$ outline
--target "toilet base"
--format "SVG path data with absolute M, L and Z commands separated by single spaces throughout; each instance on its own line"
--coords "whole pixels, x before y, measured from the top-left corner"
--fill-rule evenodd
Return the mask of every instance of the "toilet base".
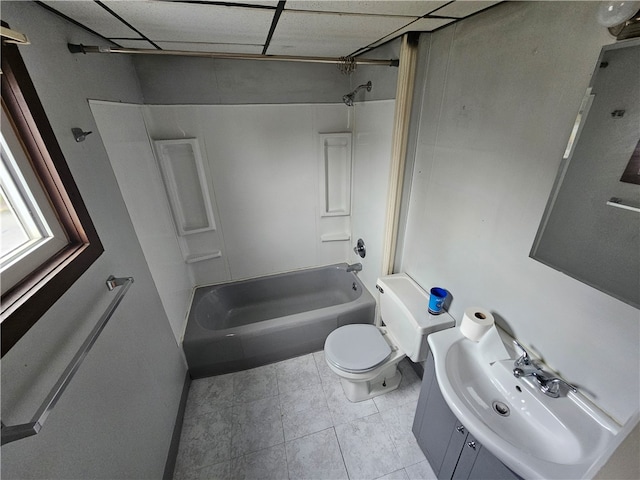
M 402 378 L 402 374 L 397 368 L 397 362 L 395 362 L 373 379 L 368 381 L 355 381 L 346 379 L 341 377 L 340 379 L 345 395 L 349 401 L 356 403 L 378 396 L 398 388 Z

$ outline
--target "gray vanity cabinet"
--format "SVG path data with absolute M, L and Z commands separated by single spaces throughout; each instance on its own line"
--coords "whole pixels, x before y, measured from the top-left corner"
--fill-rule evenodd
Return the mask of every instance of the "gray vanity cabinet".
M 486 449 L 471 435 L 450 410 L 441 393 L 435 375 L 435 370 L 432 356 L 430 352 L 426 364 L 416 413 L 413 426 L 413 432 L 419 444 L 439 480 L 495 479 L 514 480 L 522 478 L 511 471 Z

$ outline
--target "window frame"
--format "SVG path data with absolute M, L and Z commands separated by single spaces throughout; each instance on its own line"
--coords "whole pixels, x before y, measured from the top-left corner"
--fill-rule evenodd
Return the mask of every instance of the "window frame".
M 103 253 L 104 249 L 59 145 L 16 45 L 2 43 L 2 60 L 1 89 L 2 101 L 29 158 L 32 166 L 49 199 L 68 238 L 68 244 L 30 273 L 21 281 L 1 296 L 1 356 L 5 355 L 93 263 Z
M 38 177 L 33 170 L 29 158 L 24 150 L 22 142 L 2 102 L 2 135 L 7 148 L 3 148 L 2 169 L 6 175 L 2 182 L 5 195 L 28 238 L 23 244 L 2 256 L 0 264 L 2 279 L 0 286 L 0 294 L 8 291 L 23 278 L 66 245 L 68 241 L 65 230 L 58 220 L 57 213 L 48 200 L 48 193 L 43 190 Z

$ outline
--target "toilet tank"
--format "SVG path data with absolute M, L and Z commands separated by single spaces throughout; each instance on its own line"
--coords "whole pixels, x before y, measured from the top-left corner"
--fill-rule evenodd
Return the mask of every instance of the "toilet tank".
M 377 287 L 380 292 L 380 313 L 382 320 L 405 354 L 414 362 L 425 361 L 428 351 L 427 336 L 432 333 L 455 326 L 455 320 L 446 312 L 439 315 L 432 315 L 428 313 L 429 294 L 405 273 L 399 273 L 378 278 Z

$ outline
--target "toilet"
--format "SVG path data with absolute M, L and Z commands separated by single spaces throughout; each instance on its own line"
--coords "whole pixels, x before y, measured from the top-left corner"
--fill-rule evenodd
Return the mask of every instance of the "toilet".
M 351 324 L 340 327 L 329 334 L 325 342 L 324 351 L 326 361 L 331 370 L 339 376 L 346 396 L 352 402 L 360 402 L 396 389 L 400 383 L 402 376 L 397 367 L 402 358 L 409 357 L 414 363 L 426 360 L 428 351 L 427 336 L 432 333 L 455 325 L 455 320 L 446 312 L 436 316 L 428 313 L 429 294 L 405 273 L 382 276 L 377 282 L 376 287 L 380 293 L 380 317 L 385 326 L 377 326 L 369 324 Z

